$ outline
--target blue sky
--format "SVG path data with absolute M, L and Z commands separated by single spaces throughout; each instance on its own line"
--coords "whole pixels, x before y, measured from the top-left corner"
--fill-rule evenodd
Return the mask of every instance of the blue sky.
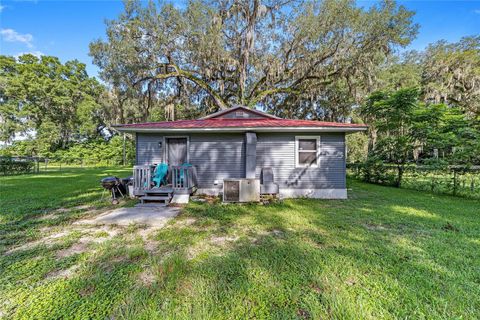
M 85 0 L 81 1 L 29 0 L 0 0 L 0 54 L 15 55 L 28 52 L 58 56 L 63 62 L 75 58 L 85 63 L 90 75 L 96 75 L 98 70 L 91 63 L 91 59 L 88 55 L 88 45 L 92 40 L 104 37 L 105 30 L 104 19 L 113 19 L 123 10 L 123 3 L 118 0 Z M 403 5 L 416 12 L 414 20 L 421 25 L 416 41 L 415 39 L 408 49 L 423 49 L 427 44 L 442 39 L 450 41 L 458 41 L 462 36 L 480 34 L 480 0 L 478 1 L 399 1 Z M 369 6 L 373 1 L 358 1 L 360 6 Z

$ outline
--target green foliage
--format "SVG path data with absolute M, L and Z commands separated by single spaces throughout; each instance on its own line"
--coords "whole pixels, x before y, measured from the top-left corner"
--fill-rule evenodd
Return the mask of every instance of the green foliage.
M 60 150 L 52 154 L 53 158 L 64 163 L 89 164 L 103 163 L 116 164 L 123 164 L 123 138 L 120 136 L 115 136 L 109 141 L 99 140 L 89 141 L 77 144 L 65 150 Z M 126 154 L 127 164 L 133 164 L 135 159 L 134 141 L 129 138 L 126 142 Z
M 88 77 L 84 64 L 76 60 L 70 61 L 62 64 L 58 58 L 49 56 L 36 57 L 30 54 L 25 54 L 16 59 L 0 55 L 0 137 L 3 142 L 11 142 L 15 134 L 34 135 L 36 143 L 32 152 L 37 155 L 55 151 L 60 148 L 65 148 L 73 143 L 99 136 L 99 130 L 104 124 L 102 117 L 102 109 L 97 100 L 103 89 L 101 85 L 93 78 Z
M 349 0 L 337 0 L 294 2 L 275 0 L 264 3 L 260 1 L 243 1 L 233 4 L 216 1 L 195 0 L 182 7 L 174 6 L 167 2 L 143 4 L 140 0 L 126 1 L 124 12 L 106 26 L 106 40 L 97 40 L 91 43 L 90 52 L 94 62 L 101 70 L 100 75 L 104 81 L 113 87 L 117 97 L 129 100 L 138 99 L 137 110 L 145 120 L 149 118 L 153 109 L 160 105 L 186 105 L 213 111 L 237 104 L 253 107 L 261 105 L 273 113 L 293 117 L 343 120 L 347 117 L 353 102 L 371 86 L 376 66 L 392 53 L 394 49 L 408 45 L 416 34 L 418 26 L 412 22 L 413 13 L 394 1 L 384 0 L 364 8 Z M 116 98 L 122 118 L 127 111 Z
M 365 122 L 369 124 L 369 135 L 370 141 L 368 155 L 369 160 L 365 164 L 365 173 L 362 177 L 367 181 L 385 183 L 390 180 L 389 174 L 380 172 L 383 167 L 376 165 L 380 162 L 396 165 L 397 174 L 393 184 L 400 187 L 405 167 L 408 163 L 423 163 L 442 162 L 460 165 L 480 164 L 480 156 L 478 150 L 480 150 L 480 132 L 478 123 L 466 114 L 458 107 L 441 104 L 425 104 L 419 100 L 420 94 L 417 89 L 401 89 L 393 92 L 376 92 L 369 96 L 365 104 L 359 109 L 359 113 Z M 370 176 L 377 177 L 372 180 Z
M 401 187 L 416 190 L 444 194 L 480 199 L 480 169 L 466 166 L 448 166 L 448 162 L 434 161 L 425 166 L 409 165 L 404 168 Z M 381 160 L 370 157 L 365 163 L 352 163 L 348 164 L 348 172 L 352 177 L 366 182 L 390 186 L 396 186 L 398 168 L 396 165 L 386 164 Z
M 363 133 L 352 134 L 346 135 L 347 159 L 347 163 L 354 163 L 363 162 L 367 159 L 368 147 L 368 136 Z
M 398 169 L 398 173 L 394 183 L 396 186 L 400 186 L 404 168 L 415 146 L 416 141 L 414 123 L 415 110 L 419 93 L 417 89 L 402 89 L 392 93 L 386 93 L 380 92 L 376 93 L 370 97 L 365 105 L 360 108 L 360 114 L 366 119 L 371 120 L 370 125 L 370 130 L 374 130 L 378 136 L 377 140 L 370 152 L 370 157 L 374 158 L 375 163 L 379 160 L 396 164 Z
M 422 84 L 425 101 L 436 103 L 444 103 L 460 107 L 463 111 L 472 116 L 480 116 L 480 35 L 474 35 L 476 36 L 466 37 L 455 43 L 449 43 L 443 40 L 429 45 L 425 51 L 424 56 L 421 62 L 422 66 Z
M 123 164 L 123 137 L 117 135 L 107 141 L 103 139 L 89 140 L 75 144 L 66 149 L 60 149 L 54 152 L 45 152 L 41 154 L 42 157 L 49 158 L 51 162 L 57 162 L 65 164 L 91 165 L 106 164 L 110 165 L 117 164 Z M 31 156 L 38 147 L 38 140 L 28 140 L 26 141 L 16 141 L 13 145 L 0 149 L 0 155 L 11 156 Z M 127 138 L 125 143 L 126 159 L 126 164 L 133 164 L 135 160 L 135 145 L 133 139 Z
M 34 161 L 26 160 L 17 160 L 10 157 L 2 156 L 0 156 L 0 172 L 4 175 L 30 173 L 35 169 L 35 165 Z

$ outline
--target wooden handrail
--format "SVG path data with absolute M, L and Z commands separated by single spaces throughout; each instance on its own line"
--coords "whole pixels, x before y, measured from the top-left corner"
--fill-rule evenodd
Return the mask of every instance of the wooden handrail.
M 196 169 L 192 166 L 171 166 L 171 175 L 172 185 L 173 189 L 190 189 L 196 185 Z
M 197 182 L 196 171 L 195 167 L 191 166 L 169 166 L 170 173 L 169 178 L 169 182 L 174 190 L 189 189 L 195 187 Z M 146 191 L 152 189 L 151 177 L 152 178 L 155 166 L 149 165 L 135 165 L 133 168 L 133 183 L 134 195 L 144 195 Z
M 154 166 L 148 165 L 137 165 L 133 167 L 133 178 L 134 176 L 133 183 L 134 195 L 144 195 L 146 190 L 150 190 L 152 186 L 151 185 L 151 179 Z

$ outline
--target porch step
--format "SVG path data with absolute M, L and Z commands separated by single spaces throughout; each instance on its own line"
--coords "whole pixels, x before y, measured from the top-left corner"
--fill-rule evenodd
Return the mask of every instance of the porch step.
M 142 204 L 143 203 L 146 201 L 162 201 L 166 203 L 169 203 L 171 198 L 170 196 L 144 196 L 140 198 Z
M 153 188 L 149 190 L 145 190 L 145 193 L 148 194 L 170 194 L 174 192 L 174 189 L 170 187 L 162 187 L 158 188 Z

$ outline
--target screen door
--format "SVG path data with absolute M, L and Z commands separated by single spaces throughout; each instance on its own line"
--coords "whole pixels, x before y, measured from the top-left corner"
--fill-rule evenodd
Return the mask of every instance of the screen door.
M 167 138 L 167 158 L 168 164 L 176 166 L 181 165 L 187 162 L 187 138 Z

